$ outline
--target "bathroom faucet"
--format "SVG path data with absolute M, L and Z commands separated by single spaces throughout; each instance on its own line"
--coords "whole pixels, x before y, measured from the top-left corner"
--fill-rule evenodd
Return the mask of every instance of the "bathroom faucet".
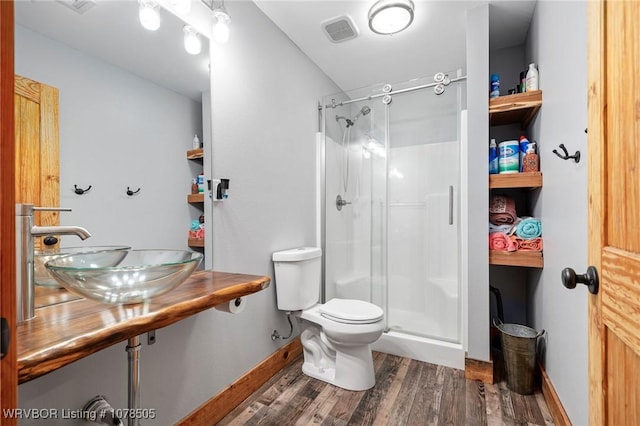
M 32 204 L 16 204 L 16 211 L 16 290 L 17 310 L 16 314 L 17 322 L 21 323 L 35 317 L 35 303 L 34 240 L 36 236 L 55 235 L 76 235 L 84 241 L 92 235 L 84 228 L 76 226 L 34 226 L 34 211 L 71 211 L 70 209 L 49 207 L 36 207 Z

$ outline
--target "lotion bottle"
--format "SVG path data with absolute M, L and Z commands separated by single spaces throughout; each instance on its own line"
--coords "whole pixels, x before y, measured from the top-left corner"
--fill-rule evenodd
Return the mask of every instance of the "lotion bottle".
M 536 67 L 535 63 L 531 63 L 527 72 L 526 77 L 526 91 L 539 90 L 539 78 L 538 71 Z

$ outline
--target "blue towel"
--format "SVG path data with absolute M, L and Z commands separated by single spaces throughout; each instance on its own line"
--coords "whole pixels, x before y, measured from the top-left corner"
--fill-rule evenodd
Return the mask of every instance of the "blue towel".
M 521 220 L 518 224 L 516 230 L 516 235 L 521 238 L 529 240 L 529 239 L 533 239 L 541 236 L 542 232 L 542 227 L 541 222 L 539 219 L 531 217 L 526 217 Z

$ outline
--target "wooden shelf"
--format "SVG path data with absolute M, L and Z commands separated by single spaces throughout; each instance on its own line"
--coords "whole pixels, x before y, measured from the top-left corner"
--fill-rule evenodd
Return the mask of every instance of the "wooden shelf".
M 543 186 L 542 172 L 524 172 L 522 173 L 500 174 L 495 174 L 489 175 L 489 189 L 506 188 L 539 188 Z
M 187 198 L 188 203 L 203 203 L 204 201 L 204 195 L 203 193 L 200 193 L 196 194 L 189 194 Z
M 205 242 L 204 239 L 189 238 L 188 241 L 188 246 L 191 247 L 195 247 L 202 248 L 205 246 Z
M 503 96 L 500 96 L 489 101 L 489 110 L 490 126 L 496 126 L 515 123 L 520 123 L 522 129 L 527 127 L 535 116 L 542 105 L 542 92 L 539 90 Z
M 193 160 L 194 159 L 202 159 L 204 156 L 203 148 L 189 150 L 187 150 L 187 159 Z
M 494 265 L 516 266 L 538 268 L 543 268 L 544 264 L 542 252 L 522 251 L 509 252 L 505 251 L 489 250 L 489 264 Z

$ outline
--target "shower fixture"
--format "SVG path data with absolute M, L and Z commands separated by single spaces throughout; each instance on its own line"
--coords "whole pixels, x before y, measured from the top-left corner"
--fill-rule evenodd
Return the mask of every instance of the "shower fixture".
M 341 147 L 344 152 L 344 158 L 342 170 L 343 189 L 346 195 L 349 184 L 350 153 L 349 151 L 351 127 L 353 127 L 358 119 L 362 116 L 366 116 L 371 112 L 371 108 L 365 104 L 352 119 L 342 116 L 336 115 L 336 121 L 344 120 L 346 123 L 346 127 L 342 135 Z
M 353 126 L 358 119 L 362 116 L 368 115 L 371 111 L 371 109 L 369 106 L 365 105 L 360 110 L 352 120 L 346 117 L 336 115 L 336 121 L 344 120 L 346 123 L 346 127 L 348 128 Z

